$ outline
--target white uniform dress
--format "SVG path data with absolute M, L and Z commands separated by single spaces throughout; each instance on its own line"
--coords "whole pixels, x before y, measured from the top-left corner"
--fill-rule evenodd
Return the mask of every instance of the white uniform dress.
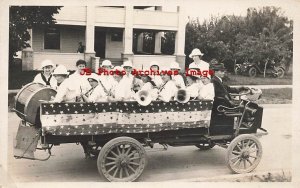
M 107 100 L 107 95 L 104 91 L 103 87 L 102 86 L 98 84 L 93 90 L 88 93 L 88 98 L 90 102 L 106 102 Z
M 178 88 L 183 89 L 185 88 L 185 85 L 183 77 L 180 75 L 172 75 L 172 80 L 174 80 L 175 84 Z
M 85 94 L 86 93 L 90 90 L 91 87 L 85 75 L 80 75 L 79 73 L 75 72 L 74 74 L 70 75 L 70 77 L 64 80 L 60 85 L 57 90 L 57 93 L 55 97 L 53 102 L 77 102 L 76 98 L 77 99 L 80 99 L 81 93 Z
M 115 99 L 118 100 L 131 100 L 133 99 L 135 94 L 132 90 L 134 76 L 130 74 L 128 75 L 124 75 L 122 79 L 120 81 L 116 87 L 115 92 Z
M 100 78 L 99 79 L 107 91 L 112 91 L 113 87 L 113 82 L 115 82 L 115 80 L 112 75 L 102 75 L 98 77 Z
M 194 83 L 189 86 L 187 86 L 186 91 L 187 89 L 187 93 L 191 96 L 189 97 L 194 98 L 198 97 L 199 93 L 200 86 L 199 83 L 195 82 L 197 83 Z
M 154 83 L 155 83 L 156 87 L 159 88 L 162 86 L 163 82 L 162 77 L 161 79 L 160 75 L 149 75 Z
M 42 77 L 42 73 L 37 74 L 34 78 L 33 83 L 40 83 L 46 86 L 46 82 L 44 81 Z M 52 75 L 49 82 L 50 82 L 50 87 L 55 88 L 57 87 L 57 81 L 54 77 L 53 75 Z M 46 80 L 48 80 L 50 76 L 46 76 L 44 75 Z
M 200 89 L 198 97 L 199 99 L 214 100 L 215 94 L 214 90 L 214 86 L 213 83 L 209 83 L 207 84 L 202 86 Z
M 188 66 L 191 67 L 195 67 L 199 68 L 201 72 L 204 71 L 209 71 L 209 63 L 206 62 L 202 60 L 200 60 L 200 63 L 197 63 L 193 62 Z
M 76 102 L 76 99 L 79 95 L 80 97 L 80 90 L 78 86 L 77 88 L 75 83 L 74 85 L 74 82 L 68 78 L 67 78 L 58 86 L 57 93 L 53 101 L 54 102 L 59 102 L 57 103 L 64 102 Z
M 163 83 L 162 88 L 161 87 L 159 93 L 158 96 L 159 94 L 159 99 L 165 102 L 169 102 L 174 97 L 178 90 L 174 82 L 175 81 L 170 80 L 164 85 Z

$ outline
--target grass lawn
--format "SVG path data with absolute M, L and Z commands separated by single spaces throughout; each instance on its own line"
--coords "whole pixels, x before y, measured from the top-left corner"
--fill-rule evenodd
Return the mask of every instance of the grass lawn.
M 260 104 L 291 104 L 292 102 L 292 88 L 276 88 L 272 89 L 262 89 L 262 97 L 257 102 Z
M 230 74 L 229 76 L 228 74 L 229 80 L 227 81 L 228 85 L 292 85 L 292 75 L 287 75 L 282 78 L 279 78 L 265 77 L 259 75 L 259 77 L 252 78 L 247 76 Z

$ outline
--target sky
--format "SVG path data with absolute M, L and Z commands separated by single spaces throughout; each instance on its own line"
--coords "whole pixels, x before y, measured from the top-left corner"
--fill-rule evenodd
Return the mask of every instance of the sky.
M 201 22 L 205 19 L 209 19 L 212 16 L 233 15 L 231 14 L 245 16 L 249 7 L 260 8 L 264 6 L 273 6 L 280 7 L 285 16 L 291 19 L 293 19 L 300 16 L 299 12 L 300 8 L 300 0 L 262 0 L 224 0 L 219 0 L 201 1 L 192 0 L 182 4 L 186 11 L 186 15 L 192 18 L 198 17 Z M 171 5 L 167 5 L 163 7 L 165 11 L 171 11 L 176 10 L 176 6 Z

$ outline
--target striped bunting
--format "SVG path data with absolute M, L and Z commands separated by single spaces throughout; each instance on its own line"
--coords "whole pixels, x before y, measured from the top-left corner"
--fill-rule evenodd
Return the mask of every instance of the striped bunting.
M 43 131 L 43 134 L 64 135 L 94 135 L 112 133 L 136 133 L 157 132 L 165 130 L 176 130 L 186 128 L 208 127 L 210 123 L 212 105 L 212 101 L 203 101 L 195 100 L 184 104 L 173 101 L 167 103 L 160 101 L 153 101 L 149 106 L 140 106 L 136 101 L 120 102 L 90 103 L 45 103 L 41 104 L 41 119 Z

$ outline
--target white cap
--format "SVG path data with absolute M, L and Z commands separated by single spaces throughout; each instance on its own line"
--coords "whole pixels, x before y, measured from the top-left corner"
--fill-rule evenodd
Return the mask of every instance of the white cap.
M 101 65 L 102 66 L 112 66 L 112 64 L 110 60 L 104 60 Z
M 114 71 L 119 70 L 117 71 L 122 71 L 124 69 L 120 66 L 116 66 L 113 68 Z
M 204 54 L 197 48 L 195 48 L 195 50 L 194 48 L 189 56 L 191 58 L 194 56 L 203 56 Z
M 157 61 L 154 61 L 150 62 L 150 67 L 154 66 L 158 66 L 159 68 L 158 62 Z
M 60 65 L 58 66 L 57 66 L 52 74 L 53 75 L 68 75 L 69 73 L 64 65 Z
M 48 59 L 44 60 L 43 60 L 41 64 L 41 69 L 42 69 L 47 66 L 50 66 L 55 67 L 54 63 L 50 60 Z
M 179 65 L 179 63 L 175 62 L 171 62 L 170 67 L 170 69 L 179 69 L 180 70 L 181 69 Z
M 93 79 L 97 81 L 98 83 L 99 77 L 97 74 L 93 73 L 90 74 L 92 75 L 88 75 L 87 79 Z
M 129 59 L 128 61 L 125 61 L 122 66 L 123 67 L 133 67 L 132 63 Z

